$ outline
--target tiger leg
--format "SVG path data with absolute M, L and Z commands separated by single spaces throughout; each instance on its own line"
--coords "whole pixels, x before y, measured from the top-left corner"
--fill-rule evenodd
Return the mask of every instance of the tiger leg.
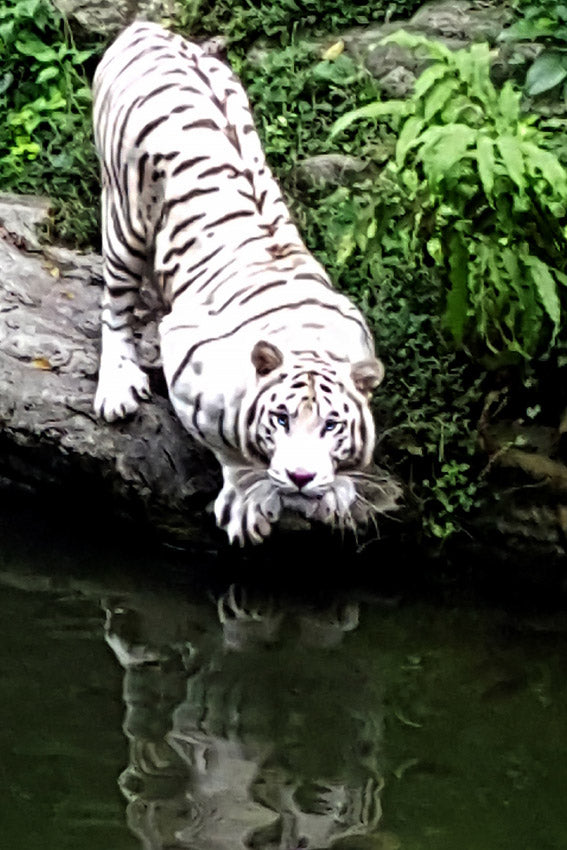
M 132 325 L 134 308 L 137 300 L 146 262 L 145 247 L 141 239 L 124 237 L 125 225 L 120 219 L 119 205 L 114 203 L 109 192 L 103 191 L 102 201 L 103 223 L 103 269 L 105 285 L 102 302 L 102 341 L 98 383 L 94 404 L 96 414 L 110 422 L 131 414 L 138 408 L 140 399 L 149 398 L 150 394 L 147 375 L 143 372 L 138 364 Z
M 344 528 L 354 528 L 354 523 L 351 512 L 351 507 L 354 503 L 356 498 L 355 486 L 349 477 L 344 475 L 337 475 L 333 484 L 320 500 L 313 518 L 335 527 Z
M 282 507 L 280 497 L 270 481 L 264 478 L 256 481 L 249 486 L 243 486 L 243 479 L 246 480 L 246 469 L 223 465 L 224 484 L 216 500 L 214 508 L 217 525 L 227 532 L 230 543 L 238 542 L 241 547 L 247 542 L 260 543 L 271 533 L 271 524 L 278 520 Z

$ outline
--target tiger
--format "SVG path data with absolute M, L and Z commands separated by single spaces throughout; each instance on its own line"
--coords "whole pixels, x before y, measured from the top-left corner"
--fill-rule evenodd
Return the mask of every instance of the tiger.
M 159 328 L 161 358 L 170 400 L 179 420 L 190 435 L 213 452 L 222 467 L 223 484 L 213 506 L 217 525 L 227 533 L 230 543 L 261 543 L 284 514 L 291 513 L 344 528 L 355 528 L 396 505 L 399 490 L 388 475 L 370 468 L 375 444 L 375 426 L 369 403 L 371 392 L 383 381 L 384 367 L 376 355 L 372 335 L 358 307 L 333 287 L 325 270 L 305 246 L 268 165 L 242 84 L 224 61 L 198 45 L 153 23 L 134 21 L 103 54 L 93 82 L 93 115 L 95 142 L 101 166 L 102 249 L 104 286 L 101 309 L 101 353 L 94 409 L 108 423 L 133 414 L 150 395 L 148 379 L 137 358 L 132 319 L 143 278 L 149 274 L 167 309 Z

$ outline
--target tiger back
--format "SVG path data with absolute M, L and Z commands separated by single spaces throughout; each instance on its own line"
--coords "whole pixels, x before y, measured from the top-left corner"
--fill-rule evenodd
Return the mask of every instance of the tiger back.
M 231 540 L 261 542 L 284 509 L 343 526 L 363 522 L 395 504 L 399 492 L 390 479 L 367 472 L 376 439 L 367 399 L 384 374 L 368 328 L 358 309 L 332 286 L 325 271 L 303 244 L 265 159 L 244 90 L 228 66 L 194 44 L 151 23 L 134 22 L 105 53 L 94 78 L 94 137 L 101 162 L 104 289 L 102 308 L 102 348 L 95 411 L 109 422 L 132 413 L 149 393 L 147 377 L 138 365 L 131 320 L 143 275 L 149 272 L 169 311 L 160 326 L 161 355 L 170 397 L 178 417 L 192 436 L 213 450 L 222 466 L 224 485 L 214 506 L 218 525 L 226 530 Z

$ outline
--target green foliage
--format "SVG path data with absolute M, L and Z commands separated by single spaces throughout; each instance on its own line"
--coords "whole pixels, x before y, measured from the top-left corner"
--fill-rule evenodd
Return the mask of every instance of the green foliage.
M 233 47 L 238 44 L 249 45 L 260 39 L 269 38 L 272 42 L 281 46 L 289 46 L 298 30 L 307 32 L 311 36 L 338 32 L 347 28 L 384 20 L 386 16 L 409 15 L 421 4 L 421 0 L 383 0 L 379 2 L 360 2 L 346 3 L 336 0 L 280 0 L 276 3 L 269 0 L 188 0 L 182 0 L 181 22 L 195 35 L 215 35 L 220 32 L 227 36 Z
M 269 51 L 262 59 L 261 70 L 256 64 L 239 60 L 237 56 L 231 57 L 233 65 L 240 75 L 254 108 L 257 126 L 271 166 L 289 188 L 293 188 L 296 163 L 312 155 L 323 153 L 330 149 L 329 134 L 334 118 L 353 109 L 355 105 L 377 98 L 377 88 L 374 80 L 349 57 L 342 53 L 335 61 L 323 60 L 308 46 L 292 44 L 280 50 Z M 380 140 L 368 138 L 362 127 L 344 147 L 343 152 L 355 151 L 373 157 Z
M 424 263 L 407 228 L 402 225 L 403 191 L 387 172 L 380 177 L 362 180 L 351 188 L 341 187 L 325 197 L 307 197 L 300 221 L 311 247 L 315 250 L 335 281 L 359 303 L 371 323 L 379 354 L 386 364 L 386 378 L 377 395 L 376 415 L 382 460 L 408 483 L 426 534 L 442 540 L 461 527 L 467 512 L 479 503 L 483 486 L 476 449 L 476 426 L 481 413 L 484 372 L 468 359 L 445 344 L 439 305 L 442 283 L 438 274 Z M 354 237 L 362 250 L 345 250 L 345 242 Z
M 526 41 L 541 43 L 545 46 L 532 63 L 527 74 L 525 84 L 526 93 L 532 97 L 561 88 L 563 97 L 567 97 L 567 4 L 555 0 L 537 0 L 537 3 L 517 3 L 517 10 L 521 17 L 501 34 L 501 41 L 514 42 Z
M 376 112 L 397 121 L 399 130 L 394 161 L 390 165 L 391 177 L 403 191 L 401 226 L 414 250 L 426 255 L 439 272 L 445 284 L 443 323 L 457 347 L 463 346 L 492 365 L 534 355 L 552 344 L 561 324 L 561 289 L 567 282 L 565 273 L 566 241 L 564 223 L 567 201 L 567 174 L 534 118 L 520 114 L 520 95 L 509 81 L 498 92 L 490 80 L 490 56 L 487 44 L 475 44 L 469 49 L 452 52 L 440 44 L 402 32 L 390 36 L 386 41 L 427 50 L 433 61 L 416 82 L 413 95 L 407 102 L 377 103 Z M 350 244 L 364 248 L 369 225 L 367 215 L 353 224 Z M 373 105 L 346 115 L 335 127 L 335 133 L 360 117 L 368 117 Z
M 90 110 L 92 95 L 82 67 L 95 53 L 94 47 L 78 50 L 63 18 L 47 0 L 7 0 L 0 9 L 0 37 L 3 53 L 0 75 L 0 108 L 4 117 L 0 127 L 0 177 L 3 188 L 20 192 L 37 192 L 50 195 L 55 205 L 55 230 L 58 237 L 78 245 L 88 243 L 96 226 L 97 218 L 92 198 L 98 196 L 97 166 L 91 140 Z

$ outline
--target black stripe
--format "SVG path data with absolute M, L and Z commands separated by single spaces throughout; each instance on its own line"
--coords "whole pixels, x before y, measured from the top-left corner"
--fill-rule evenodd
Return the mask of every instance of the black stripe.
M 252 242 L 272 238 L 269 234 L 261 233 L 260 235 L 249 237 L 237 246 L 237 250 L 239 250 Z M 265 261 L 269 263 L 269 260 Z
M 229 524 L 231 517 L 231 508 L 236 496 L 235 491 L 231 490 L 225 500 L 222 513 L 220 519 L 219 526 L 223 528 Z
M 229 299 L 223 303 L 220 307 L 215 310 L 209 310 L 209 315 L 215 316 L 219 314 L 235 300 L 244 293 L 248 291 L 249 287 L 250 286 L 246 286 L 241 289 L 233 293 Z M 209 298 L 206 303 L 210 303 L 210 296 Z M 217 272 L 215 276 L 219 273 Z M 227 266 L 223 267 L 226 268 Z
M 173 247 L 167 252 L 163 258 L 163 262 L 164 264 L 168 263 L 170 259 L 174 256 L 181 256 L 194 245 L 197 240 L 195 236 L 187 240 L 184 244 L 178 247 Z
M 294 275 L 294 280 L 313 280 L 320 283 L 328 288 L 333 288 L 329 280 L 321 274 L 317 273 L 304 273 L 306 272 Z
M 225 410 L 222 408 L 219 413 L 218 424 L 218 432 L 220 437 L 223 444 L 230 448 L 236 448 L 228 439 L 225 434 L 224 429 Z
M 219 186 L 215 186 L 205 189 L 194 189 L 177 198 L 171 199 L 164 204 L 164 215 L 167 215 L 174 206 L 180 203 L 184 203 L 197 197 L 219 191 Z
M 106 288 L 113 298 L 118 298 L 124 295 L 132 293 L 137 292 L 139 288 L 138 284 L 112 284 L 107 281 L 106 284 Z
M 197 64 L 192 70 L 210 90 L 210 81 L 208 76 L 200 69 Z M 206 96 L 208 96 L 212 98 L 210 94 Z
M 215 250 L 195 264 L 187 269 L 186 272 L 189 273 L 194 271 L 205 264 L 215 256 L 222 250 L 223 246 L 221 245 L 216 248 Z M 188 289 L 191 284 L 207 269 L 202 269 L 199 273 L 192 278 L 184 282 L 173 294 L 172 301 Z
M 145 262 L 147 254 L 145 250 L 138 250 L 129 244 L 123 231 L 121 223 L 119 219 L 118 212 L 115 205 L 112 205 L 110 212 L 112 226 L 122 247 L 126 249 L 130 255 Z
M 210 158 L 209 156 L 205 155 L 201 155 L 185 161 L 176 166 L 172 173 L 172 177 L 176 176 L 186 170 L 190 169 L 195 165 L 201 162 Z
M 197 290 L 198 293 L 205 289 L 216 277 L 233 264 L 235 258 L 231 258 L 226 264 L 216 270 L 206 281 L 201 284 Z M 212 297 L 219 287 L 232 277 L 239 272 L 235 272 L 223 280 L 209 295 L 205 303 L 206 304 L 212 303 L 210 302 Z M 211 311 L 209 311 L 210 316 L 215 314 Z
M 198 175 L 198 179 L 210 176 L 214 176 L 221 173 L 226 170 L 229 170 L 233 172 L 233 177 L 241 176 L 242 172 L 239 172 L 235 166 L 231 164 L 226 163 L 219 166 L 215 166 L 205 170 Z
M 142 131 L 139 134 L 134 143 L 134 147 L 139 147 L 142 141 L 154 130 L 163 123 L 168 120 L 169 116 L 167 113 L 167 115 L 163 115 L 146 124 Z
M 211 91 L 210 98 L 213 104 L 214 104 L 224 117 L 226 117 L 226 103 L 222 101 Z M 204 78 L 207 80 L 207 84 L 209 84 L 208 78 Z
M 192 424 L 195 429 L 203 441 L 206 441 L 205 435 L 200 428 L 197 423 L 197 418 L 199 413 L 201 409 L 201 399 L 202 395 L 200 392 L 195 398 L 193 414 L 192 419 Z
M 226 137 L 236 150 L 240 156 L 242 156 L 242 152 L 238 136 L 237 128 L 232 124 L 228 124 L 222 129 Z
M 179 87 L 179 91 L 186 92 L 194 94 L 201 96 L 203 96 L 203 92 L 199 89 L 195 87 L 188 85 L 184 85 L 186 86 L 181 86 Z
M 181 153 L 178 151 L 171 151 L 166 154 L 161 154 L 157 153 L 153 155 L 153 164 L 156 165 L 163 159 L 167 161 L 170 161 L 179 155 Z
M 208 230 L 216 226 L 238 218 L 247 217 L 255 215 L 255 212 L 252 210 L 239 210 L 227 214 L 211 222 L 204 226 L 203 230 Z
M 199 220 L 205 216 L 205 213 L 201 213 L 192 216 L 184 220 L 178 224 L 174 227 L 170 234 L 170 239 L 172 239 L 180 232 L 194 222 Z
M 246 297 L 241 300 L 240 304 L 242 305 L 250 301 L 264 292 L 274 287 L 284 285 L 288 283 L 288 279 L 282 279 L 271 282 L 260 287 Z
M 140 105 L 144 104 L 156 96 L 167 90 L 175 87 L 177 85 L 174 83 L 166 83 L 155 89 L 148 94 L 140 100 Z
M 145 170 L 147 162 L 149 158 L 149 154 L 145 152 L 139 157 L 137 165 L 138 175 L 138 179 L 137 190 L 139 195 L 142 193 L 145 174 Z
M 195 121 L 185 125 L 181 128 L 185 131 L 193 129 L 209 129 L 221 132 L 221 128 L 211 119 L 199 119 Z

